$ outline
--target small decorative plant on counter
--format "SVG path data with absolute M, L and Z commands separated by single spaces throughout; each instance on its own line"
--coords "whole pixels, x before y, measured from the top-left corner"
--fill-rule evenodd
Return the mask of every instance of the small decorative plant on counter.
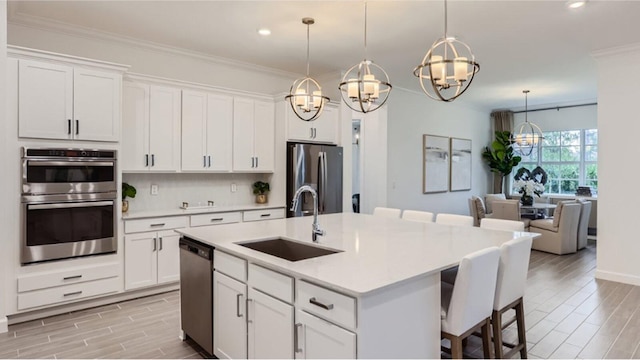
M 264 204 L 268 202 L 267 194 L 270 190 L 270 188 L 269 183 L 264 182 L 260 181 L 256 181 L 252 186 L 253 190 L 253 194 L 256 195 L 256 203 L 260 204 Z
M 542 168 L 536 167 L 532 172 L 522 166 L 516 173 L 514 177 L 515 182 L 514 185 L 515 189 L 522 195 L 521 200 L 522 205 L 533 205 L 533 196 L 535 193 L 539 198 L 546 188 L 544 186 L 547 181 L 547 174 Z
M 135 187 L 127 183 L 123 182 L 122 185 L 122 212 L 125 213 L 128 211 L 129 205 L 128 200 L 127 202 L 127 197 L 131 198 L 135 198 L 137 191 Z

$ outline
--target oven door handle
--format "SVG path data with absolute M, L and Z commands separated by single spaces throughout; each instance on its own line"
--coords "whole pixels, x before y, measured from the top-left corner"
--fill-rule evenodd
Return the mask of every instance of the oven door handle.
M 49 209 L 70 208 L 90 207 L 103 206 L 110 206 L 114 205 L 114 201 L 86 201 L 84 202 L 58 203 L 52 204 L 31 205 L 27 205 L 29 210 Z
M 69 165 L 76 166 L 104 166 L 113 167 L 115 162 L 95 161 L 75 161 L 71 160 L 67 161 L 59 161 L 37 160 L 28 160 L 27 166 L 71 166 Z

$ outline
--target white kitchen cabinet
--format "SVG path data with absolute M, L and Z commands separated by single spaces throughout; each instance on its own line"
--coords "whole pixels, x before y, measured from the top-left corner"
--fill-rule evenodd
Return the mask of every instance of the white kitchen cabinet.
M 178 281 L 180 276 L 179 263 L 179 235 L 172 231 L 154 232 L 125 235 L 125 289 L 127 290 L 159 284 Z
M 275 113 L 274 104 L 270 102 L 254 100 L 242 98 L 234 98 L 233 105 L 233 170 L 245 172 L 273 172 L 275 165 Z
M 182 100 L 182 163 L 181 167 L 183 171 L 229 172 L 232 168 L 233 97 L 203 92 L 184 90 Z
M 287 135 L 288 140 L 293 141 L 315 142 L 337 144 L 337 131 L 339 123 L 339 108 L 334 106 L 326 105 L 320 117 L 313 121 L 304 121 L 299 119 L 293 112 L 288 102 L 284 102 L 284 106 L 286 107 Z
M 245 284 L 231 278 L 217 271 L 214 271 L 213 282 L 214 280 L 213 291 L 214 298 L 213 303 L 214 343 L 214 355 L 219 358 L 236 359 L 247 359 L 247 324 L 245 314 L 246 308 L 247 288 Z
M 19 117 L 19 136 L 28 138 L 67 139 L 101 141 L 118 141 L 120 133 L 120 114 L 122 73 L 102 71 L 76 67 L 70 65 L 19 59 L 19 93 L 18 97 Z
M 295 333 L 296 331 L 295 359 L 319 359 L 342 358 L 340 359 L 356 358 L 356 336 L 355 334 L 329 322 L 307 313 L 298 309 L 296 312 Z
M 180 127 L 181 105 L 181 91 L 175 88 L 130 82 L 124 82 L 123 109 L 123 128 L 121 162 L 121 170 L 130 172 L 145 171 L 170 172 L 178 171 L 180 167 Z
M 274 358 L 281 359 L 292 359 L 294 354 L 293 341 L 293 330 L 294 310 L 293 306 L 283 302 L 250 287 L 248 290 L 247 320 L 248 324 L 248 352 L 249 358 L 254 359 Z

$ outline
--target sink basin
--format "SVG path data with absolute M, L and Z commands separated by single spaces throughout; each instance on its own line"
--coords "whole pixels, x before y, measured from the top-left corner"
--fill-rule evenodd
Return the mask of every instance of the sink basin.
M 339 250 L 333 250 L 305 244 L 280 238 L 266 240 L 238 243 L 235 244 L 245 247 L 264 253 L 293 262 L 321 256 L 328 255 L 340 252 Z

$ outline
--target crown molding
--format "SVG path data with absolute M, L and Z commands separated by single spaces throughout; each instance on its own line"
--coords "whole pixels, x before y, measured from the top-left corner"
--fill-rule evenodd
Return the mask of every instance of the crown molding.
M 591 52 L 591 56 L 597 59 L 606 57 L 610 56 L 626 54 L 636 54 L 640 53 L 640 43 L 631 44 L 620 46 L 599 50 Z
M 26 14 L 13 10 L 8 18 L 8 24 L 18 26 L 53 32 L 71 36 L 94 40 L 101 40 L 122 45 L 126 45 L 151 51 L 172 54 L 194 58 L 215 64 L 229 66 L 262 73 L 293 79 L 300 77 L 300 74 L 236 60 L 215 56 L 201 52 L 167 45 L 135 38 L 113 33 L 71 24 L 64 22 Z

